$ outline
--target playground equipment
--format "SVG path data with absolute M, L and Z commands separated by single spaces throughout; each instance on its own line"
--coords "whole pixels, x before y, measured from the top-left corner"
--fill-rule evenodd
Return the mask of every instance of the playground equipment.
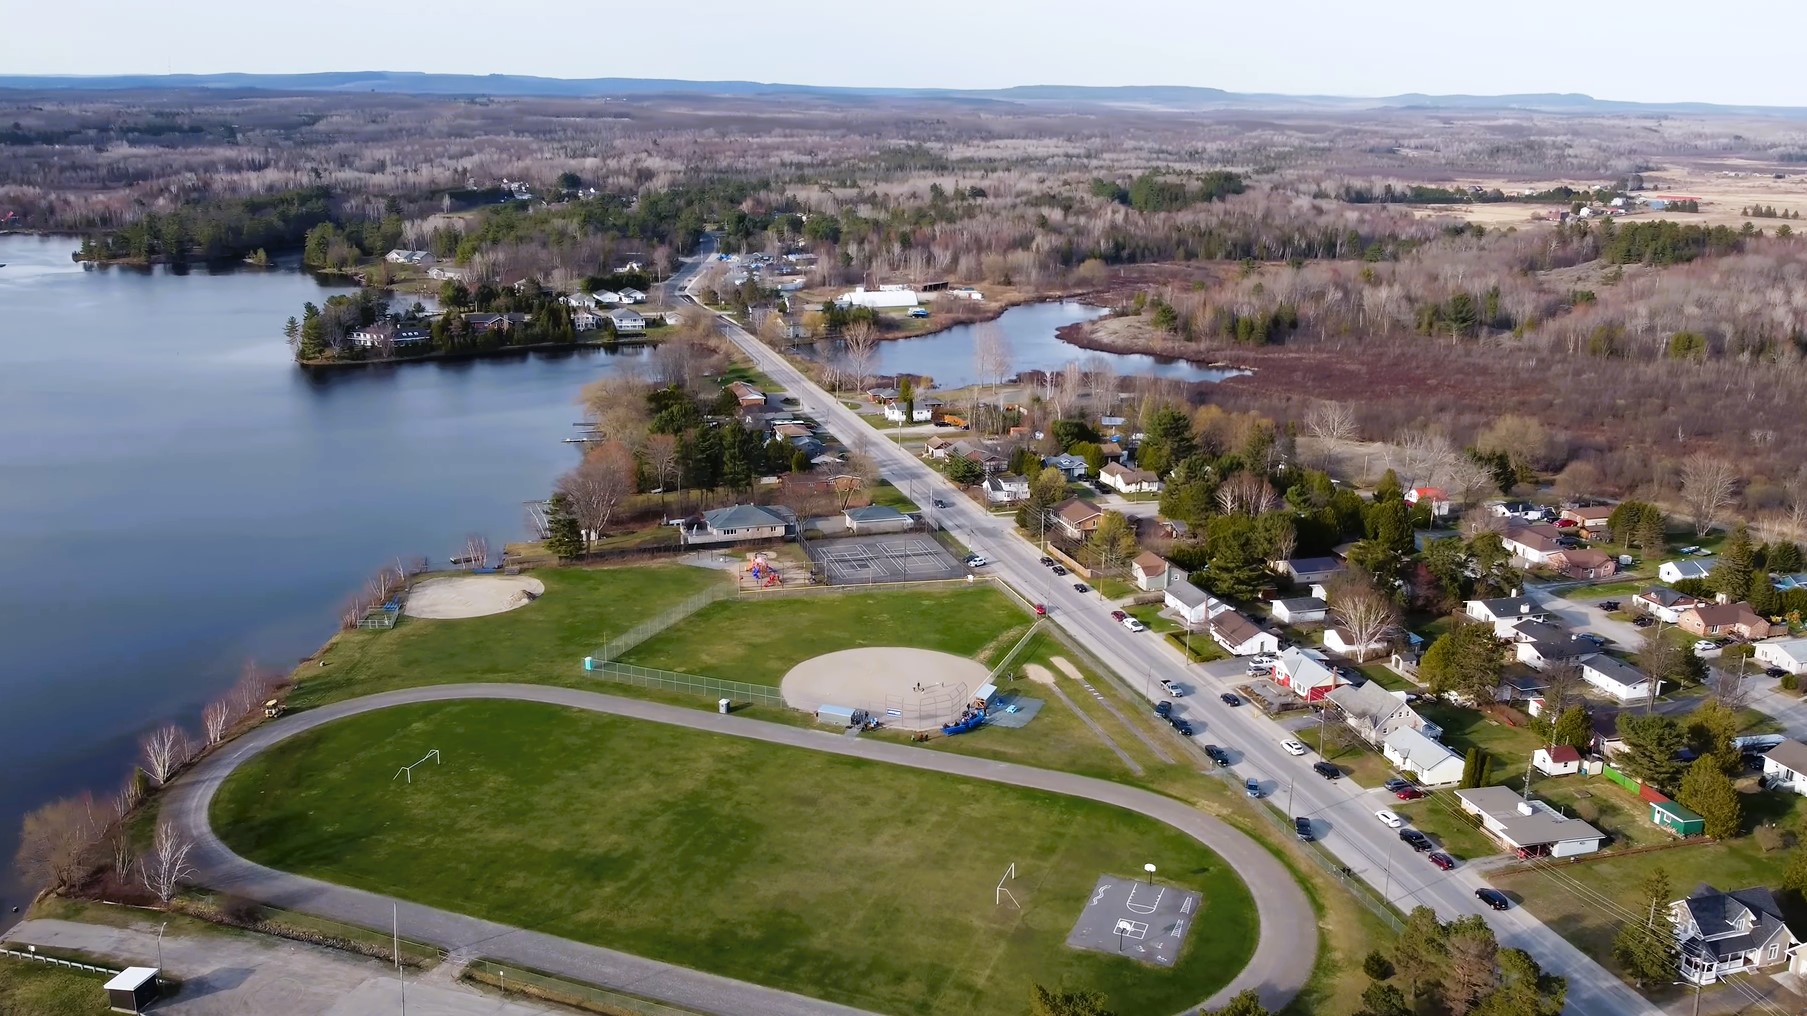
M 752 578 L 756 586 L 760 588 L 767 588 L 775 586 L 782 586 L 783 582 L 781 575 L 773 565 L 763 554 L 754 554 L 746 573 Z

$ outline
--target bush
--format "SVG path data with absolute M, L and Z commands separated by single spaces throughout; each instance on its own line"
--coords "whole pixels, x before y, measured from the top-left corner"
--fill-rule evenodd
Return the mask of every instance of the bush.
M 1778 826 L 1766 824 L 1758 827 L 1754 830 L 1753 835 L 1761 850 L 1766 853 L 1771 853 L 1785 848 L 1786 844 L 1783 832 Z
M 1798 690 L 1799 686 L 1799 679 L 1798 675 L 1791 673 L 1786 673 L 1780 680 L 1780 688 L 1785 691 L 1793 692 Z
M 1371 951 L 1364 959 L 1362 966 L 1364 973 L 1373 980 L 1381 981 L 1390 978 L 1394 972 L 1393 964 L 1384 956 L 1377 951 Z

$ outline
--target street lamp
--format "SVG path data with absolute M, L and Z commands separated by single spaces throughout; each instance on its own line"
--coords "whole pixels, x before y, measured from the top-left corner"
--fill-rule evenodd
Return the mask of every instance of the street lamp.
M 167 920 L 160 925 L 156 942 L 157 965 L 161 972 L 164 966 L 161 954 L 161 940 L 167 927 Z

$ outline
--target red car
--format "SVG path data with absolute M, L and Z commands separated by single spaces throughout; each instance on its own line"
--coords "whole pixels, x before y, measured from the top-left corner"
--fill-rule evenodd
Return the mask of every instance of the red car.
M 1120 622 L 1128 616 L 1123 610 L 1113 610 L 1111 613 L 1112 618 Z
M 1451 870 L 1456 866 L 1453 858 L 1441 852 L 1433 852 L 1428 855 L 1428 860 L 1436 867 L 1440 870 L 1447 871 Z
M 1577 524 L 1575 520 L 1563 518 L 1565 519 L 1558 519 L 1554 524 L 1559 528 L 1574 528 Z
M 1046 616 L 1047 612 L 1045 605 L 1038 603 L 1034 605 L 1034 611 L 1037 616 Z
M 1414 787 L 1408 787 L 1397 791 L 1395 795 L 1397 799 L 1404 800 L 1414 800 L 1421 799 L 1428 796 L 1427 792 L 1421 789 Z

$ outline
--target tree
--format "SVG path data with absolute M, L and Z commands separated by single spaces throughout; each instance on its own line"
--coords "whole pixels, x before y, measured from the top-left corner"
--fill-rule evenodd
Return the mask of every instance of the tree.
M 182 883 L 197 870 L 189 860 L 193 845 L 192 841 L 181 835 L 173 822 L 166 819 L 159 823 L 153 838 L 151 850 L 140 859 L 141 876 L 145 887 L 165 905 L 169 903 Z
M 94 802 L 86 795 L 51 801 L 26 814 L 22 823 L 15 865 L 21 877 L 29 886 L 62 889 L 72 884 L 84 872 L 87 852 L 96 843 L 103 824 L 98 821 Z
M 1700 815 L 1704 820 L 1704 832 L 1715 839 L 1729 839 L 1739 834 L 1742 818 L 1740 798 L 1731 781 L 1712 756 L 1702 756 L 1689 766 L 1675 797 L 1677 802 Z
M 858 320 L 843 329 L 843 351 L 846 371 L 855 388 L 863 388 L 870 373 L 872 364 L 876 355 L 877 328 L 870 320 Z
M 159 785 L 164 783 L 192 756 L 188 738 L 181 729 L 173 725 L 167 725 L 147 735 L 141 742 L 141 754 L 145 771 Z
M 1711 757 L 1727 777 L 1737 777 L 1744 769 L 1742 751 L 1734 741 L 1744 726 L 1735 709 L 1719 701 L 1706 701 L 1687 716 L 1685 726 L 1690 747 L 1701 757 Z
M 1232 476 L 1218 487 L 1216 496 L 1220 509 L 1224 514 L 1255 516 L 1274 509 L 1279 505 L 1280 499 L 1266 477 L 1250 471 L 1241 471 Z
M 1415 998 L 1438 970 L 1446 953 L 1445 929 L 1433 909 L 1420 904 L 1410 912 L 1394 950 L 1393 961 L 1397 975 L 1407 982 L 1410 998 Z
M 1460 784 L 1464 788 L 1474 788 L 1488 785 L 1490 764 L 1487 753 L 1478 747 L 1470 747 L 1464 757 L 1464 768 Z
M 1146 430 L 1146 436 L 1137 452 L 1138 464 L 1143 468 L 1163 475 L 1197 451 L 1189 417 L 1182 410 L 1165 404 L 1154 413 Z
M 580 525 L 583 549 L 588 550 L 591 542 L 600 538 L 617 509 L 635 491 L 637 464 L 633 454 L 622 441 L 609 441 L 587 455 L 578 466 L 559 480 L 556 491 L 564 496 L 569 511 Z
M 1136 553 L 1138 546 L 1135 529 L 1126 516 L 1116 511 L 1105 511 L 1099 518 L 1098 523 L 1089 540 L 1090 545 L 1097 554 L 1101 565 L 1106 568 L 1117 567 Z
M 1738 480 L 1731 458 L 1704 451 L 1691 454 L 1684 460 L 1680 475 L 1682 501 L 1693 519 L 1696 537 L 1704 537 L 1715 525 L 1725 510 L 1734 503 Z
M 642 448 L 646 470 L 663 496 L 680 479 L 679 470 L 678 439 L 675 435 L 667 433 L 655 433 L 648 436 Z
M 1448 957 L 1440 982 L 1443 1001 L 1452 1016 L 1464 1016 L 1498 986 L 1500 974 L 1498 962 L 1499 950 L 1493 931 L 1479 915 L 1466 915 L 1453 921 L 1446 927 L 1445 936 Z
M 1210 1011 L 1216 1016 L 1269 1016 L 1269 1012 L 1263 1006 L 1256 990 L 1252 988 L 1239 992 L 1222 1008 Z
M 1356 422 L 1352 405 L 1347 403 L 1324 401 L 1316 403 L 1306 416 L 1306 429 L 1323 444 L 1324 457 L 1326 461 L 1356 436 Z
M 1658 714 L 1639 715 L 1624 713 L 1618 717 L 1617 730 L 1626 747 L 1619 757 L 1618 766 L 1630 776 L 1667 792 L 1675 788 L 1682 774 L 1683 766 L 1676 756 L 1686 745 L 1686 736 L 1679 722 L 1672 718 Z
M 1253 521 L 1243 516 L 1227 516 L 1212 519 L 1206 529 L 1206 545 L 1210 553 L 1209 564 L 1202 578 L 1206 588 L 1220 596 L 1238 599 L 1255 599 L 1269 581 L 1264 553 L 1255 532 Z
M 1615 959 L 1643 988 L 1662 985 L 1674 981 L 1678 975 L 1679 954 L 1676 943 L 1674 923 L 1668 907 L 1674 898 L 1672 885 L 1665 869 L 1659 866 L 1652 869 L 1642 884 L 1644 906 L 1638 909 L 1639 919 L 1625 924 L 1614 940 L 1612 952 Z
M 1031 986 L 1029 1016 L 1115 1016 L 1104 995 L 1094 992 L 1054 992 L 1037 983 Z
M 1394 600 L 1370 584 L 1359 580 L 1342 581 L 1330 592 L 1329 613 L 1353 638 L 1358 662 L 1366 662 L 1372 643 L 1383 642 L 1397 627 L 1399 616 Z
M 555 493 L 550 500 L 546 514 L 547 524 L 546 549 L 560 560 L 572 560 L 584 552 L 584 542 L 581 524 L 572 512 L 570 499 L 564 493 Z
M 1562 710 L 1552 727 L 1549 741 L 1552 746 L 1566 745 L 1582 750 L 1587 749 L 1593 738 L 1592 726 L 1585 706 L 1575 705 Z
M 1397 986 L 1384 983 L 1372 983 L 1363 991 L 1361 1008 L 1357 1010 L 1354 1016 L 1411 1016 L 1412 1008 L 1408 1003 L 1404 994 Z
M 1067 495 L 1068 484 L 1065 475 L 1058 469 L 1050 467 L 1040 471 L 1031 478 L 1028 497 L 1018 510 L 1017 523 L 1024 534 L 1040 540 L 1055 523 L 1055 508 Z
M 1528 953 L 1517 949 L 1503 949 L 1498 952 L 1499 987 L 1486 997 L 1476 1011 L 1481 1016 L 1559 1016 L 1566 1004 L 1567 979 L 1557 975 L 1547 975 Z
M 292 316 L 287 319 L 284 327 L 283 334 L 292 354 L 298 352 L 300 347 L 300 336 L 301 332 L 300 325 L 296 318 Z
M 1733 530 L 1720 549 L 1716 565 L 1707 580 L 1709 588 L 1733 601 L 1743 599 L 1752 585 L 1755 556 L 1755 548 L 1747 526 L 1741 522 Z M 1763 579 L 1766 585 L 1768 581 L 1766 574 Z
M 233 713 L 230 703 L 223 699 L 209 703 L 202 711 L 202 727 L 205 744 L 210 747 L 219 744 L 222 740 L 233 719 Z
M 1480 704 L 1491 701 L 1505 667 L 1505 641 L 1494 636 L 1492 628 L 1484 623 L 1459 625 L 1431 642 L 1420 663 L 1420 677 L 1434 694 L 1458 694 Z
M 904 410 L 902 420 L 907 423 L 915 422 L 914 410 L 916 393 L 914 384 L 911 378 L 906 375 L 899 378 L 897 388 L 898 392 L 897 401 L 903 404 Z
M 1573 660 L 1558 660 L 1548 665 L 1543 672 L 1545 682 L 1544 701 L 1550 717 L 1555 718 L 1573 702 L 1578 700 L 1584 683 L 1579 663 Z
M 984 479 L 985 473 L 982 466 L 964 457 L 957 456 L 946 459 L 945 472 L 949 479 L 963 488 L 978 484 Z

